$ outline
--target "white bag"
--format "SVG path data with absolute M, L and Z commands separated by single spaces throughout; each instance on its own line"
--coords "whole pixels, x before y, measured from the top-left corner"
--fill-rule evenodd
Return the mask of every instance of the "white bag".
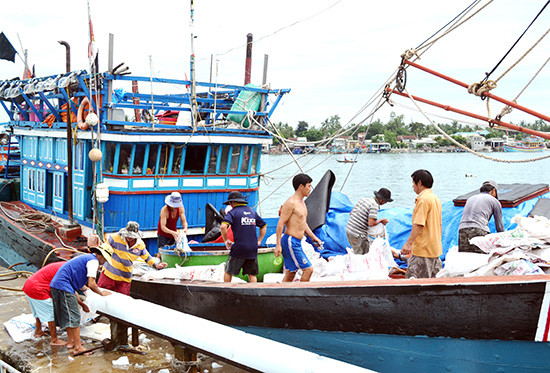
M 186 234 L 182 232 L 183 233 L 180 233 L 177 241 L 175 251 L 178 253 L 188 252 L 192 251 L 190 247 L 189 248 L 188 240 Z

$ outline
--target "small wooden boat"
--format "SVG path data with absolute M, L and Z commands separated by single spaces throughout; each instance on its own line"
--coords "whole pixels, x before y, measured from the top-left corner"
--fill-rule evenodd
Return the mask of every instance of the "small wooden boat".
M 355 163 L 358 161 L 354 160 L 345 159 L 343 160 L 336 160 L 340 163 Z
M 183 266 L 216 265 L 226 262 L 229 256 L 229 252 L 223 243 L 203 243 L 199 244 L 190 244 L 191 251 L 180 253 L 174 250 L 174 246 L 162 248 L 159 248 L 159 252 L 163 261 L 167 263 L 168 267 Z M 258 249 L 258 264 L 259 268 L 258 281 L 263 281 L 263 278 L 266 273 L 281 273 L 283 264 L 282 257 L 276 258 L 274 254 L 274 245 L 269 246 L 263 246 Z M 247 281 L 247 277 L 241 274 L 237 276 Z

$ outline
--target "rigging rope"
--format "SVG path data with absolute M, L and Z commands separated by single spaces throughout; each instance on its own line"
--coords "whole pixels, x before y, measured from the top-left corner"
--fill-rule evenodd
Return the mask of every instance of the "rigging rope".
M 483 158 L 497 162 L 510 163 L 526 163 L 545 159 L 550 158 L 550 155 L 530 159 L 520 160 L 507 160 L 491 157 L 477 152 L 461 144 L 441 129 L 436 123 L 432 121 L 420 107 L 414 98 L 409 94 L 408 90 L 404 89 L 406 93 L 410 99 L 418 109 L 431 124 L 446 138 L 457 146 L 468 152 L 477 156 Z
M 310 16 L 301 19 L 279 29 L 269 34 L 263 36 L 258 39 L 253 41 L 253 44 L 255 44 L 262 40 L 272 36 L 286 29 L 294 26 L 302 22 L 306 21 L 315 17 L 334 7 L 339 4 L 343 0 L 338 0 L 332 4 L 316 13 Z M 233 51 L 247 46 L 247 43 L 239 46 L 232 48 L 224 52 L 219 54 L 215 54 L 215 56 L 222 56 L 227 54 Z
M 550 60 L 550 56 L 542 65 L 530 80 L 525 86 L 512 101 L 517 103 L 517 100 L 520 96 L 534 80 Z M 501 113 L 497 116 L 497 120 L 500 120 L 505 115 L 512 112 L 513 109 L 508 105 L 502 109 Z
M 471 4 L 460 13 L 456 16 L 450 21 L 429 37 L 423 42 L 417 46 L 415 50 L 417 50 L 421 47 L 432 38 L 456 20 L 461 18 L 463 14 L 468 12 L 470 8 L 474 8 L 475 4 L 480 2 L 480 0 L 474 0 Z
M 499 77 L 495 80 L 495 84 L 497 82 L 503 77 L 511 70 L 526 56 L 540 43 L 540 41 L 546 37 L 550 31 L 550 27 L 531 47 L 513 64 Z
M 544 10 L 550 2 L 550 0 L 548 0 L 536 16 L 531 22 L 512 46 L 501 59 L 493 68 L 489 73 L 486 73 L 486 75 L 484 79 L 482 79 L 481 83 L 486 82 L 491 74 L 494 72 L 503 61 L 513 49 L 524 35 L 527 31 L 533 24 Z
M 441 35 L 432 41 L 418 48 L 418 50 L 422 50 L 422 49 L 426 48 L 426 50 L 419 54 L 422 55 L 438 41 L 442 38 L 458 28 L 468 21 L 480 12 L 495 0 L 491 0 L 477 10 L 471 15 L 462 21 L 459 21 L 464 17 L 465 17 L 467 13 L 473 9 L 473 7 L 467 12 L 463 14 L 454 22 L 456 23 Z

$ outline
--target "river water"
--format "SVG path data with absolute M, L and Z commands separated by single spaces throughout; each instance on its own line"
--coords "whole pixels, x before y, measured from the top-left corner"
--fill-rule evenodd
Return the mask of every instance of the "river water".
M 336 162 L 345 158 L 342 154 L 329 154 L 295 155 L 303 170 L 313 178 L 313 187 L 328 169 L 336 174 L 336 180 L 333 190 L 340 191 L 347 195 L 354 204 L 361 198 L 373 195 L 373 191 L 383 187 L 390 189 L 394 201 L 384 207 L 413 207 L 415 195 L 410 175 L 417 169 L 425 169 L 431 172 L 434 178 L 433 190 L 443 203 L 479 188 L 485 180 L 492 179 L 499 183 L 528 183 L 532 184 L 543 183 L 550 183 L 550 158 L 534 162 L 520 163 L 506 163 L 487 160 L 469 153 L 383 153 L 379 154 L 358 154 L 356 164 Z M 300 170 L 290 154 L 276 155 L 263 154 L 262 159 L 261 170 L 264 175 L 260 185 L 260 200 L 259 213 L 265 217 L 276 217 L 280 206 L 294 191 L 291 182 L 292 176 Z M 507 160 L 525 160 L 550 154 L 548 150 L 543 152 L 529 153 L 484 153 L 484 155 Z M 347 158 L 355 159 L 356 155 L 347 154 Z

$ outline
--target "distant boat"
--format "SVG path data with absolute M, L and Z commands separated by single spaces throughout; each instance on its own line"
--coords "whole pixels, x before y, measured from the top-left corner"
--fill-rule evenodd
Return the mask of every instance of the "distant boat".
M 543 151 L 546 147 L 542 140 L 534 138 L 525 139 L 527 140 L 506 144 L 502 145 L 505 152 L 538 152 Z
M 386 142 L 378 142 L 376 143 L 372 143 L 367 147 L 366 152 L 369 153 L 377 153 L 390 152 L 391 150 L 391 144 L 390 144 Z
M 355 163 L 358 161 L 354 160 L 348 159 L 345 159 L 341 160 L 337 160 L 338 162 L 343 163 Z

